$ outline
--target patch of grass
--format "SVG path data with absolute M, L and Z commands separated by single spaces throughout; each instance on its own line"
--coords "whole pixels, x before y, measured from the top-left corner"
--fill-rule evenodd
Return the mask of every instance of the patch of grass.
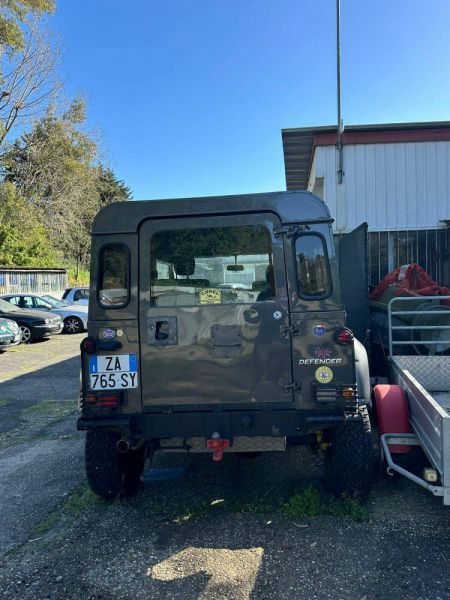
M 5 406 L 10 402 L 7 399 L 0 399 L 0 408 Z
M 61 516 L 59 511 L 54 510 L 48 514 L 39 524 L 34 527 L 32 535 L 44 535 L 54 527 L 59 521 Z
M 323 500 L 316 488 L 309 486 L 299 493 L 291 497 L 282 507 L 282 514 L 286 517 L 292 519 L 302 517 L 314 517 L 322 515 L 330 515 L 340 517 L 348 517 L 355 521 L 360 522 L 367 520 L 369 515 L 367 508 L 363 506 L 358 498 L 344 497 L 341 499 L 335 499 Z
M 105 501 L 97 497 L 88 487 L 74 491 L 63 503 L 56 506 L 34 529 L 32 535 L 43 535 L 47 533 L 57 525 L 62 520 L 68 517 L 79 517 L 86 512 L 90 506 L 105 504 Z
M 62 417 L 76 409 L 76 402 L 68 400 L 55 400 L 49 399 L 29 406 L 21 411 L 21 417 L 26 420 L 30 420 L 37 416 L 44 416 L 52 419 Z
M 310 517 L 317 516 L 323 513 L 323 505 L 318 491 L 310 485 L 301 492 L 291 497 L 288 501 L 282 508 L 282 512 L 287 518 Z
M 86 487 L 85 489 L 72 493 L 68 498 L 63 506 L 63 510 L 69 512 L 75 516 L 79 516 L 86 512 L 89 507 L 94 505 L 105 504 L 104 500 L 94 494 L 90 488 Z
M 329 503 L 330 514 L 341 517 L 348 517 L 357 522 L 367 521 L 369 517 L 369 510 L 362 504 L 360 500 L 356 498 L 344 497 L 344 498 Z

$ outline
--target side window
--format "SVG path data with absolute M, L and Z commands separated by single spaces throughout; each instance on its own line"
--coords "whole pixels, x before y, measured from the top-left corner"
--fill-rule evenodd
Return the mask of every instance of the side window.
M 81 292 L 82 291 L 78 290 L 74 293 L 74 300 L 75 302 L 80 300 L 82 297 Z
M 19 306 L 20 304 L 20 297 L 16 297 L 11 297 L 7 299 L 9 303 L 13 304 L 15 306 Z
M 82 300 L 83 299 L 88 299 L 89 297 L 89 290 L 87 289 L 82 289 L 84 290 L 80 290 Z
M 34 308 L 33 299 L 34 298 L 30 297 L 25 296 L 24 298 L 23 296 L 23 305 L 22 303 L 23 308 L 31 309 Z
M 152 236 L 150 244 L 150 263 L 151 305 L 156 306 L 197 306 L 201 305 L 239 303 L 244 304 L 267 300 L 275 300 L 276 293 L 274 280 L 271 235 L 268 229 L 260 224 L 211 228 L 159 231 Z
M 109 244 L 102 247 L 100 251 L 99 262 L 98 299 L 100 305 L 106 308 L 122 308 L 128 303 L 129 297 L 129 253 L 127 247 L 121 244 Z M 80 290 L 80 298 L 83 297 Z
M 331 292 L 331 282 L 329 272 L 329 266 L 327 253 L 323 238 L 319 235 L 315 234 L 306 234 L 298 237 L 295 242 L 295 246 L 297 271 L 298 292 L 301 298 L 320 299 L 329 296 Z
M 45 309 L 49 310 L 52 308 L 50 304 L 39 298 L 33 297 L 35 307 L 41 309 Z

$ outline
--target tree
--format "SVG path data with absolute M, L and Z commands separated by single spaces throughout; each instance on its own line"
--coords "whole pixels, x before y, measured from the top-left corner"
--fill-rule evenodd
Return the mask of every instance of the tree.
M 131 199 L 131 191 L 129 187 L 127 187 L 123 181 L 117 179 L 114 173 L 110 168 L 100 165 L 98 168 L 98 174 L 97 189 L 99 194 L 100 206 L 102 207 L 113 202 L 120 201 L 126 201 Z
M 51 107 L 44 116 L 36 122 L 32 130 L 24 135 L 4 153 L 3 163 L 6 180 L 15 184 L 19 194 L 41 213 L 54 246 L 62 252 L 68 262 L 87 267 L 89 262 L 91 225 L 95 215 L 101 207 L 112 201 L 129 199 L 130 192 L 126 185 L 117 179 L 112 170 L 98 163 L 98 152 L 96 143 L 84 129 L 85 117 L 85 102 L 76 98 L 64 113 L 60 115 Z
M 81 129 L 85 119 L 85 107 L 82 99 L 76 99 L 62 115 L 57 115 L 52 107 L 45 116 L 37 121 L 32 131 L 22 136 L 4 155 L 4 164 L 7 180 L 14 182 L 19 193 L 33 206 L 40 210 L 44 216 L 45 222 L 55 246 L 61 250 L 68 259 L 82 255 L 82 262 L 87 263 L 86 255 L 89 251 L 89 231 L 92 220 L 98 208 L 98 195 L 96 187 L 96 171 L 94 167 L 98 149 L 92 138 Z
M 20 196 L 12 183 L 2 182 L 0 186 L 0 264 L 7 266 L 26 266 L 55 267 L 61 263 L 61 257 L 55 249 L 49 239 L 45 228 L 38 212 L 34 209 Z
M 45 13 L 50 13 L 54 11 L 55 7 L 55 0 L 2 0 L 0 7 L 0 44 L 11 54 L 18 50 L 22 50 L 24 46 L 24 36 L 22 27 L 29 22 L 29 15 L 40 16 Z
M 4 61 L 4 68 L 5 72 L 0 87 L 0 148 L 11 131 L 17 125 L 23 126 L 28 124 L 45 110 L 56 94 L 62 88 L 58 79 L 56 69 L 60 56 L 60 47 L 52 40 L 49 32 L 33 23 L 28 32 L 23 50 L 14 54 L 10 59 Z

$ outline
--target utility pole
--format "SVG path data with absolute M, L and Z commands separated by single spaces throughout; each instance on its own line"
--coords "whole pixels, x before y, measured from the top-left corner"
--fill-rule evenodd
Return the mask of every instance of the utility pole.
M 336 0 L 336 19 L 337 33 L 336 37 L 337 45 L 336 51 L 337 63 L 337 120 L 338 118 L 337 137 L 338 165 L 338 169 L 337 173 L 338 177 L 338 183 L 342 184 L 344 175 L 343 164 L 343 145 L 342 141 L 343 125 L 341 113 L 341 85 L 340 62 L 340 0 Z

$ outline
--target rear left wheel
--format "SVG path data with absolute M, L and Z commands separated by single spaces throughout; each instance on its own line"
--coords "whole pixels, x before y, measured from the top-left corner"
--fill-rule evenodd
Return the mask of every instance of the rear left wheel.
M 106 499 L 112 499 L 122 496 L 131 496 L 135 494 L 139 486 L 145 460 L 145 445 L 135 450 L 130 450 L 124 454 L 120 454 L 117 450 L 117 443 L 121 438 L 120 434 L 102 429 L 91 429 L 86 432 L 85 453 L 85 465 L 88 482 L 90 487 L 94 493 Z
M 69 316 L 64 321 L 64 331 L 69 334 L 74 334 L 81 333 L 84 329 L 83 323 L 78 317 L 74 316 Z

